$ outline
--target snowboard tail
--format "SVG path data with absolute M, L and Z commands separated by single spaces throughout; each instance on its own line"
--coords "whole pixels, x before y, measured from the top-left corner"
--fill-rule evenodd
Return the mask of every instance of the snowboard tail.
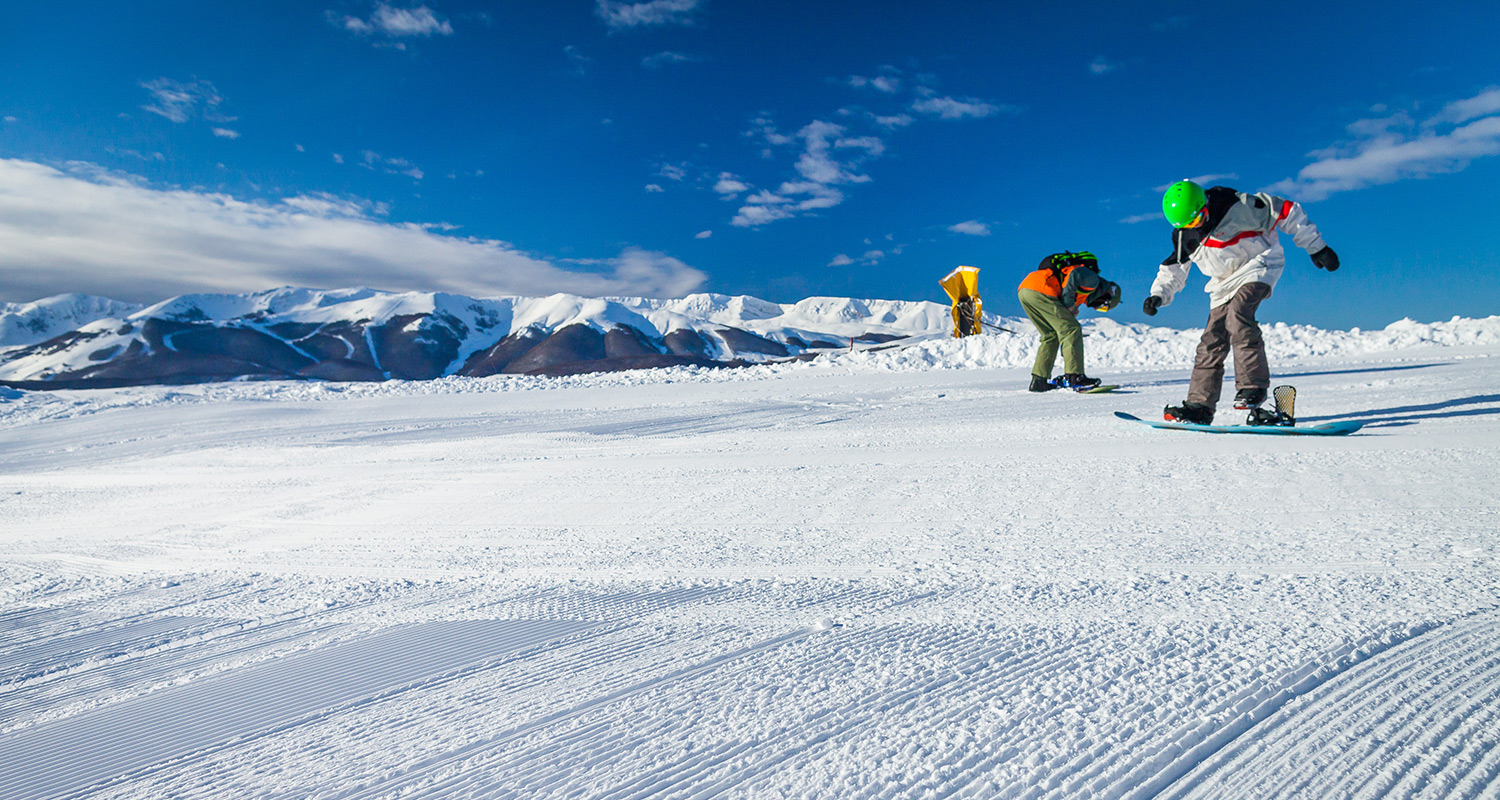
M 1364 423 L 1356 421 L 1340 421 L 1305 427 L 1297 427 L 1266 425 L 1202 425 L 1190 423 L 1145 420 L 1130 414 L 1116 411 L 1114 415 L 1121 419 L 1135 422 L 1155 428 L 1227 434 L 1291 435 L 1320 436 L 1347 435 L 1360 429 Z

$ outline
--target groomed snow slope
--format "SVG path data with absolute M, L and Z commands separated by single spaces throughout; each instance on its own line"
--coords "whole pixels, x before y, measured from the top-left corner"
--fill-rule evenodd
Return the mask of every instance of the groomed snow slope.
M 0 395 L 0 798 L 364 798 L 1493 797 L 1500 793 L 1500 500 L 1500 319 L 1355 332 L 1270 329 L 1276 379 L 1297 385 L 1302 421 L 1363 420 L 1363 431 L 1343 438 L 1218 437 L 1148 429 L 1112 418 L 1115 408 L 1149 416 L 1184 393 L 1192 332 L 1096 327 L 1089 340 L 1091 372 L 1128 385 L 1118 395 L 1026 394 L 1027 337 L 998 335 L 738 370 L 670 370 L 563 378 L 493 378 L 341 385 L 290 383 Z

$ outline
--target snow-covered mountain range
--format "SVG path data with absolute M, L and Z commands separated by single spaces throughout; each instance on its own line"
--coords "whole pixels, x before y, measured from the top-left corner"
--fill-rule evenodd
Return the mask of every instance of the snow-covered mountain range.
M 1035 355 L 1036 334 L 1025 318 L 986 317 L 1001 329 L 955 341 L 948 307 L 937 303 L 821 297 L 781 305 L 751 297 L 698 294 L 671 300 L 571 296 L 475 298 L 441 293 L 390 293 L 361 288 L 326 291 L 283 288 L 259 293 L 182 295 L 148 307 L 81 295 L 63 295 L 30 303 L 0 305 L 0 385 L 26 389 L 93 388 L 251 380 L 387 381 L 502 375 L 563 376 L 665 367 L 769 365 L 820 356 L 832 365 L 887 371 L 1028 366 Z M 1267 346 L 1276 360 L 1395 351 L 1415 346 L 1500 345 L 1500 317 L 1425 323 L 1402 319 L 1382 329 L 1341 331 L 1277 322 L 1263 323 Z M 1201 330 L 1157 327 L 1090 315 L 1084 321 L 1090 372 L 1191 364 Z
M 748 364 L 942 331 L 950 324 L 948 308 L 928 302 L 811 298 L 785 306 L 746 296 L 698 294 L 672 300 L 572 296 L 475 298 L 443 293 L 391 293 L 362 288 L 325 291 L 287 287 L 258 293 L 181 295 L 148 307 L 80 295 L 63 295 L 31 303 L 0 306 L 0 380 L 34 388 L 77 388 L 250 379 L 306 378 L 351 381 L 515 374 L 556 375 L 668 366 Z
M 126 316 L 140 310 L 143 306 L 82 294 L 63 294 L 27 303 L 0 303 L 0 354 L 11 348 L 42 342 L 100 319 Z

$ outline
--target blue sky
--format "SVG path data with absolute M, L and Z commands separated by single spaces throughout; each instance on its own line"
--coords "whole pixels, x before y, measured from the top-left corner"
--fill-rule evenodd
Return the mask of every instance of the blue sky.
M 252 291 L 284 284 L 466 292 L 678 295 L 703 290 L 792 302 L 811 295 L 944 300 L 936 280 L 958 263 L 979 266 L 988 311 L 1018 314 L 1013 288 L 1046 252 L 1090 248 L 1129 300 L 1112 317 L 1132 322 L 1170 238 L 1159 212 L 1159 187 L 1186 176 L 1252 190 L 1271 188 L 1301 201 L 1345 264 L 1335 276 L 1317 271 L 1287 237 L 1288 270 L 1260 317 L 1329 327 L 1382 326 L 1401 317 L 1489 316 L 1500 299 L 1497 184 L 1500 180 L 1500 5 L 1327 3 L 1219 9 L 1201 3 L 1071 4 L 553 0 L 549 2 L 59 2 L 5 2 L 0 42 L 0 300 L 25 301 L 70 290 L 148 302 L 187 291 Z M 1207 314 L 1198 276 L 1156 322 L 1193 327 Z

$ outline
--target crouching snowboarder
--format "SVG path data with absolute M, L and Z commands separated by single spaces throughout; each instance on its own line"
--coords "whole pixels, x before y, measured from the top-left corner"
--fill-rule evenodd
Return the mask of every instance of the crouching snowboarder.
M 1119 285 L 1101 278 L 1096 257 L 1090 252 L 1061 252 L 1043 258 L 1038 269 L 1029 274 L 1018 287 L 1018 298 L 1023 309 L 1040 334 L 1041 340 L 1032 371 L 1029 391 L 1042 392 L 1057 388 L 1067 388 L 1081 391 L 1100 386 L 1100 380 L 1085 376 L 1083 334 L 1076 315 L 1081 304 L 1105 313 L 1118 304 L 1121 294 Z M 1050 378 L 1060 346 L 1063 355 L 1064 373 L 1055 383 Z
M 1270 385 L 1270 372 L 1256 313 L 1261 302 L 1269 297 L 1284 268 L 1285 256 L 1277 231 L 1290 233 L 1295 244 L 1308 252 L 1317 267 L 1333 272 L 1339 268 L 1339 257 L 1325 243 L 1298 203 L 1264 193 L 1251 194 L 1218 185 L 1206 190 L 1189 180 L 1173 183 L 1163 195 L 1163 214 L 1173 226 L 1173 252 L 1162 262 L 1143 309 L 1148 316 L 1170 303 L 1186 283 L 1191 263 L 1210 278 L 1204 290 L 1210 294 L 1210 314 L 1197 350 L 1186 401 L 1164 409 L 1165 420 L 1211 425 L 1221 393 L 1226 355 L 1233 348 L 1236 380 L 1235 408 L 1250 410 L 1250 424 L 1271 423 L 1275 415 L 1260 408 Z

